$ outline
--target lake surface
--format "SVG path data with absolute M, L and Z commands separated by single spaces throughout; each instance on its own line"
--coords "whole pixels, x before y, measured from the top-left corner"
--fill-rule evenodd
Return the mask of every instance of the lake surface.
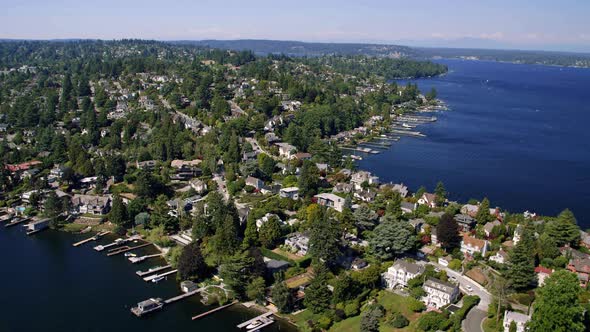
M 180 293 L 177 283 L 171 280 L 163 281 L 158 284 L 144 282 L 135 274 L 135 270 L 146 270 L 151 266 L 160 265 L 164 262 L 152 259 L 139 264 L 132 264 L 122 255 L 109 257 L 92 249 L 97 242 L 91 242 L 74 248 L 71 244 L 90 235 L 75 235 L 49 230 L 28 237 L 20 225 L 7 228 L 0 224 L 0 250 L 2 254 L 0 280 L 0 332 L 26 332 L 43 331 L 47 332 L 78 331 L 140 331 L 144 332 L 181 331 L 238 331 L 236 325 L 259 314 L 255 311 L 251 311 L 239 306 L 234 306 L 206 317 L 198 321 L 191 321 L 191 317 L 213 308 L 201 305 L 198 295 L 167 306 L 161 310 L 143 318 L 138 318 L 131 314 L 130 308 L 140 301 L 152 297 L 170 298 Z M 264 331 L 295 331 L 284 322 L 268 327 Z M 104 238 L 98 241 L 102 245 L 113 240 Z
M 590 227 L 590 133 L 588 126 L 590 119 L 590 69 L 567 68 L 475 61 L 441 60 L 451 70 L 446 76 L 414 81 L 424 93 L 435 87 L 439 98 L 445 101 L 453 110 L 436 114 L 438 121 L 418 128 L 427 138 L 403 138 L 390 149 L 378 155 L 366 156 L 359 166 L 375 173 L 386 181 L 403 182 L 413 190 L 424 184 L 431 191 L 439 180 L 444 182 L 451 199 L 466 201 L 471 198 L 481 199 L 486 195 L 493 205 L 515 212 L 528 210 L 542 214 L 555 215 L 565 208 L 571 208 L 584 229 Z

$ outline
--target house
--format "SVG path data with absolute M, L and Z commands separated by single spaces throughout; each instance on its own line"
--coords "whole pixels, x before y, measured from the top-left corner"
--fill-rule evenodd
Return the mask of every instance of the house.
M 418 200 L 418 204 L 421 205 L 426 205 L 431 208 L 435 208 L 437 206 L 436 201 L 437 198 L 435 194 L 429 193 L 424 193 Z
M 511 323 L 515 321 L 516 327 L 516 332 L 524 332 L 527 330 L 526 325 L 530 320 L 530 317 L 524 314 L 512 311 L 506 310 L 504 316 L 503 322 L 504 332 L 509 332 Z
M 276 218 L 279 222 L 280 224 L 284 224 L 284 221 L 281 220 L 278 215 L 272 213 L 268 213 L 261 218 L 256 220 L 256 226 L 258 231 L 262 225 L 269 221 L 272 218 Z
M 395 192 L 398 192 L 402 198 L 408 197 L 407 196 L 409 192 L 408 187 L 403 184 L 397 184 L 387 183 L 389 184 L 384 184 L 380 186 L 381 191 L 382 190 L 389 189 Z
M 189 181 L 189 183 L 190 187 L 196 191 L 197 193 L 201 194 L 207 191 L 208 187 L 206 182 L 200 179 L 193 179 Z
M 428 278 L 424 283 L 423 288 L 427 295 L 422 298 L 422 300 L 426 305 L 426 306 L 438 309 L 444 306 L 452 303 L 456 301 L 459 295 L 459 290 L 458 286 L 448 282 L 444 282 L 438 279 L 434 278 Z
M 513 244 L 516 245 L 517 245 L 521 238 L 523 230 L 523 228 L 519 223 L 516 228 L 513 235 Z
M 12 173 L 15 173 L 33 168 L 35 166 L 40 165 L 43 163 L 37 160 L 33 160 L 28 162 L 17 164 L 7 164 L 5 165 L 5 169 Z
M 75 194 L 71 199 L 72 207 L 74 213 L 82 214 L 103 215 L 107 214 L 110 209 L 111 198 L 108 196 L 86 195 Z
M 267 273 L 269 277 L 272 277 L 274 274 L 285 270 L 288 269 L 290 264 L 286 261 L 281 260 L 269 259 L 265 257 L 264 256 L 264 260 L 266 268 Z
M 404 287 L 407 286 L 409 280 L 416 277 L 424 272 L 424 266 L 413 263 L 403 260 L 397 260 L 393 266 L 389 267 L 387 271 L 381 275 L 384 286 L 389 289 L 393 289 L 399 285 Z
M 370 189 L 365 190 L 355 191 L 353 195 L 354 197 L 355 198 L 360 200 L 364 202 L 372 202 L 375 200 L 377 193 Z
M 454 216 L 454 219 L 457 223 L 461 232 L 468 232 L 472 230 L 472 229 L 476 224 L 476 220 L 470 216 L 465 214 L 458 214 Z
M 401 209 L 403 213 L 413 213 L 416 209 L 418 204 L 409 202 L 403 201 L 401 203 Z
M 551 275 L 554 271 L 554 270 L 541 266 L 537 266 L 534 271 L 537 275 L 538 285 L 539 287 L 543 286 L 546 278 Z
M 366 268 L 368 265 L 368 263 L 364 260 L 358 257 L 352 261 L 351 265 L 350 265 L 353 270 L 358 270 L 356 271 Z
M 350 181 L 353 185 L 355 190 L 359 190 L 363 189 L 362 184 L 366 183 L 370 185 L 379 183 L 379 178 L 376 176 L 372 176 L 370 172 L 364 171 L 358 171 L 360 172 L 353 173 Z
M 445 267 L 448 267 L 453 258 L 451 255 L 446 255 L 448 256 L 440 257 L 438 259 L 438 263 L 441 265 Z
M 580 241 L 580 245 L 590 249 L 590 234 L 586 232 L 582 231 L 580 231 L 581 239 Z
M 180 283 L 180 287 L 182 292 L 187 293 L 194 291 L 198 289 L 198 285 L 196 283 L 186 280 L 188 281 L 183 281 Z
M 461 246 L 460 250 L 464 253 L 468 253 L 473 256 L 476 253 L 480 253 L 483 258 L 487 252 L 489 248 L 489 242 L 486 240 L 479 239 L 466 235 L 465 234 L 461 242 Z
M 264 182 L 261 180 L 257 178 L 251 176 L 247 177 L 247 178 L 245 182 L 247 186 L 251 186 L 258 190 L 261 190 L 263 187 L 264 189 Z
M 294 159 L 301 160 L 309 160 L 313 157 L 312 156 L 310 153 L 300 152 L 295 154 L 290 158 Z
M 48 180 L 51 184 L 51 182 L 59 181 L 64 175 L 66 171 L 67 167 L 66 167 L 62 165 L 54 165 L 54 166 L 50 171 L 48 178 Z
M 289 248 L 291 252 L 293 252 L 297 255 L 301 256 L 305 256 L 308 252 L 309 246 L 309 235 L 302 233 L 294 233 L 290 235 L 285 239 L 284 245 Z
M 337 183 L 333 188 L 333 193 L 351 193 L 353 190 L 353 185 L 348 183 Z
M 199 167 L 198 166 L 203 162 L 199 159 L 194 159 L 196 160 L 173 160 L 171 163 L 171 167 L 178 169 Z
M 493 261 L 499 264 L 506 264 L 506 261 L 507 263 L 509 257 L 507 252 L 501 249 L 497 252 L 497 253 L 489 258 L 489 260 Z
M 492 222 L 487 222 L 483 227 L 485 235 L 489 238 L 492 233 L 493 228 L 497 226 L 501 226 L 502 224 L 499 220 L 495 220 Z
M 242 154 L 242 161 L 245 162 L 249 161 L 253 161 L 257 160 L 257 157 L 260 152 L 257 150 L 253 150 L 255 151 L 248 152 L 244 151 Z
M 588 284 L 590 276 L 590 255 L 585 257 L 578 257 L 572 258 L 566 268 L 572 272 L 577 274 L 580 282 L 580 285 L 584 290 Z
M 291 159 L 294 154 L 295 154 L 297 150 L 293 145 L 286 143 L 275 143 L 279 148 L 279 156 L 283 158 L 286 158 Z
M 324 193 L 313 196 L 318 204 L 324 206 L 332 208 L 338 212 L 342 212 L 344 208 L 345 203 L 345 199 L 339 196 L 329 193 Z
M 149 160 L 145 161 L 140 161 L 142 162 L 136 161 L 136 168 L 150 171 L 154 169 L 157 163 L 155 160 Z
M 413 219 L 409 220 L 409 224 L 414 228 L 416 233 L 421 233 L 425 231 L 424 226 L 426 225 L 426 221 L 425 220 L 421 218 L 416 218 L 418 219 Z
M 289 198 L 295 200 L 296 200 L 299 198 L 298 193 L 299 193 L 299 189 L 296 187 L 288 187 L 286 188 L 281 188 L 279 192 L 279 196 L 282 198 Z
M 478 205 L 470 204 L 466 204 L 462 206 L 460 210 L 461 214 L 464 214 L 468 215 L 472 217 L 476 217 L 479 207 Z

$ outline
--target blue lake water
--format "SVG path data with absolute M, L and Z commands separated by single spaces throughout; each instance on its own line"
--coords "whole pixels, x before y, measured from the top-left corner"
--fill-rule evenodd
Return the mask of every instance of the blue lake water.
M 428 136 L 424 138 L 403 138 L 390 149 L 378 155 L 364 157 L 359 166 L 375 173 L 386 181 L 403 182 L 415 191 L 422 184 L 432 191 L 439 180 L 444 182 L 451 199 L 466 201 L 471 198 L 480 199 L 487 195 L 493 205 L 515 212 L 528 210 L 543 214 L 554 215 L 568 207 L 576 214 L 579 224 L 586 228 L 590 226 L 590 131 L 588 127 L 590 119 L 590 69 L 567 68 L 475 61 L 441 60 L 451 70 L 446 76 L 414 81 L 424 93 L 435 86 L 439 98 L 445 101 L 453 110 L 436 114 L 438 121 L 417 128 Z

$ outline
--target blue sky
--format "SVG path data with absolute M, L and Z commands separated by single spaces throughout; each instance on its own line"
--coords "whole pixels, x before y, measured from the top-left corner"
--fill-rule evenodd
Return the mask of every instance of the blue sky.
M 511 0 L 441 0 L 401 1 L 393 0 L 337 1 L 333 0 L 261 1 L 254 0 L 246 1 L 222 0 L 212 1 L 142 0 L 108 0 L 90 1 L 52 0 L 14 1 L 0 0 L 0 38 L 54 39 L 59 38 L 93 38 L 108 39 L 133 38 L 171 40 L 180 39 L 268 39 L 334 42 L 357 42 L 398 43 L 416 45 L 493 47 L 582 51 L 590 51 L 590 0 Z

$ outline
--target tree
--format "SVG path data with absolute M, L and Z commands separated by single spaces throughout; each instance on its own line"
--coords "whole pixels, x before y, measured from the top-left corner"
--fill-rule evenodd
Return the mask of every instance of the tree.
M 444 185 L 441 181 L 439 181 L 436 186 L 435 190 L 435 194 L 436 196 L 435 202 L 437 206 L 441 206 L 445 203 L 447 194 Z
M 509 290 L 511 286 L 511 282 L 507 279 L 501 276 L 494 275 L 491 282 L 490 286 L 490 290 L 492 294 L 493 294 L 498 305 L 496 313 L 500 313 L 501 311 L 501 307 L 507 304 L 507 298 Z M 497 321 L 499 321 L 501 314 L 496 314 Z
M 56 191 L 50 191 L 48 194 L 46 199 L 44 203 L 44 214 L 49 218 L 53 219 L 59 216 L 63 211 L 63 206 L 61 201 L 55 192 Z
M 192 242 L 183 248 L 178 260 L 177 267 L 179 276 L 181 280 L 198 279 L 204 277 L 207 271 L 207 267 L 201 252 L 200 245 L 196 242 Z
M 488 199 L 489 198 L 484 198 L 480 204 L 476 215 L 476 219 L 478 223 L 483 224 L 492 221 L 493 217 L 490 213 L 490 203 Z
M 249 214 L 246 223 L 246 227 L 244 233 L 244 238 L 242 242 L 242 248 L 246 249 L 247 248 L 258 245 L 259 243 L 259 237 L 257 228 L 256 224 L 256 220 L 253 216 L 253 214 Z
M 384 313 L 383 307 L 379 304 L 373 304 L 361 314 L 361 319 L 360 328 L 361 332 L 379 332 L 379 320 L 383 317 Z
M 278 309 L 280 313 L 285 313 L 290 311 L 292 303 L 292 298 L 291 293 L 288 288 L 286 284 L 283 280 L 279 279 L 275 282 L 272 288 L 271 294 L 273 302 Z
M 509 255 L 510 257 L 508 277 L 514 289 L 519 291 L 527 289 L 535 285 L 536 277 L 534 270 L 535 266 L 534 261 L 534 241 L 532 236 L 532 232 L 526 224 L 522 231 L 521 239 L 518 243 L 512 250 Z
M 266 287 L 264 278 L 260 277 L 255 277 L 248 285 L 246 291 L 247 296 L 250 300 L 254 300 L 259 304 L 263 304 L 265 299 L 265 291 Z
M 568 332 L 583 332 L 585 329 L 583 318 L 584 309 L 580 303 L 579 296 L 582 290 L 579 285 L 579 281 L 576 275 L 566 270 L 560 270 L 555 272 L 545 280 L 543 287 L 539 288 L 537 292 L 537 299 L 534 304 L 532 317 L 528 325 L 531 332 L 545 331 Z
M 517 325 L 515 321 L 511 321 L 511 322 L 509 326 L 509 332 L 517 332 Z
M 414 247 L 416 240 L 414 233 L 414 229 L 408 223 L 394 219 L 390 216 L 386 216 L 384 221 L 375 228 L 373 236 L 369 241 L 369 243 L 371 250 L 379 259 L 386 260 L 390 259 L 407 252 Z
M 551 237 L 548 233 L 543 233 L 539 238 L 537 248 L 537 252 L 541 260 L 546 258 L 553 259 L 559 256 L 560 252 L 555 239 Z
M 375 226 L 376 218 L 375 214 L 367 205 L 363 204 L 353 212 L 353 216 L 355 223 L 360 229 L 365 230 L 372 230 Z
M 575 217 L 573 213 L 569 209 L 565 209 L 567 210 L 562 211 L 557 218 L 546 225 L 545 231 L 549 236 L 555 240 L 556 244 L 560 247 L 567 244 L 578 247 L 580 236 L 579 228 Z
M 339 246 L 341 233 L 340 229 L 334 219 L 328 217 L 325 208 L 319 208 L 317 216 L 310 221 L 311 228 L 309 246 L 309 254 L 315 259 L 324 261 L 328 265 L 332 264 L 335 259 L 339 257 L 341 253 Z
M 227 215 L 222 224 L 217 229 L 213 237 L 210 242 L 212 246 L 213 250 L 220 258 L 226 256 L 233 255 L 240 245 L 238 234 L 238 227 L 235 221 L 232 216 Z
M 276 244 L 276 242 L 282 237 L 281 225 L 277 216 L 272 216 L 265 222 L 261 226 L 258 233 L 260 242 L 264 247 L 269 248 L 273 248 Z
M 109 219 L 112 223 L 116 225 L 121 226 L 125 225 L 128 221 L 127 216 L 127 211 L 126 207 L 121 198 L 119 194 L 115 194 L 112 204 L 111 210 L 109 213 Z
M 252 274 L 255 266 L 255 259 L 250 255 L 248 251 L 244 252 L 238 253 L 232 256 L 227 257 L 226 262 L 220 265 L 220 275 L 224 282 L 226 284 L 235 292 L 238 298 L 246 298 L 246 290 L 252 278 L 257 276 Z
M 355 298 L 357 294 L 356 289 L 357 291 L 357 286 L 351 276 L 347 273 L 343 273 L 340 277 L 336 279 L 334 286 L 333 295 L 333 302 L 336 303 L 344 302 Z
M 436 99 L 437 95 L 437 90 L 433 87 L 425 96 L 425 97 L 428 101 L 432 101 L 432 100 Z
M 443 248 L 448 250 L 460 247 L 459 227 L 453 216 L 449 214 L 444 214 L 441 218 L 437 226 L 436 231 L 437 239 Z
M 300 175 L 298 184 L 299 190 L 300 195 L 306 197 L 313 196 L 316 192 L 319 185 L 319 171 L 315 164 L 308 160 L 304 160 Z
M 403 212 L 401 208 L 402 198 L 399 192 L 395 191 L 394 190 L 392 197 L 387 203 L 386 207 L 385 214 L 391 216 L 395 219 L 400 219 L 403 214 Z
M 330 306 L 331 293 L 328 287 L 328 283 L 327 268 L 323 265 L 319 264 L 314 267 L 314 275 L 309 286 L 306 289 L 304 301 L 305 306 L 314 313 L 317 314 L 325 312 Z

